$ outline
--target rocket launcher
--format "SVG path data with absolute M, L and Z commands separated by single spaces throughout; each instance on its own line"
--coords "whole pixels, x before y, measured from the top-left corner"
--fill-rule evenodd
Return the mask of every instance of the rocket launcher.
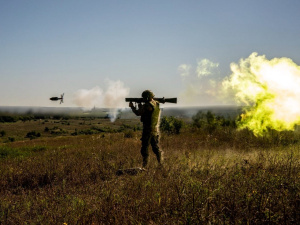
M 159 102 L 160 103 L 175 103 L 176 105 L 177 101 L 177 98 L 166 98 L 162 97 L 164 98 L 152 98 L 155 100 Z M 143 98 L 125 98 L 125 101 L 128 102 L 132 102 L 141 103 L 145 101 Z

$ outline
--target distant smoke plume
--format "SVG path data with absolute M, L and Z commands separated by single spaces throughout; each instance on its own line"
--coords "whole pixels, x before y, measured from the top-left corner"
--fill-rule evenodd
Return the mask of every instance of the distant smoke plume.
M 182 104 L 189 105 L 210 105 L 219 103 L 218 96 L 218 89 L 221 83 L 218 77 L 219 73 L 218 68 L 219 64 L 211 61 L 207 59 L 197 60 L 197 65 L 193 67 L 192 65 L 187 64 L 183 64 L 178 67 L 178 71 L 180 75 L 185 86 L 183 91 L 180 94 Z
M 81 89 L 77 91 L 74 95 L 74 102 L 77 106 L 90 108 L 96 106 L 102 108 L 109 108 L 109 116 L 113 122 L 117 117 L 118 109 L 126 106 L 124 100 L 126 96 L 128 96 L 130 89 L 124 86 L 124 83 L 119 80 L 115 81 L 107 80 L 106 83 L 107 88 L 103 91 L 102 89 L 97 86 L 89 90 L 85 89 Z
M 260 56 L 256 53 L 252 53 L 248 58 L 240 60 L 239 64 L 233 63 L 231 65 L 232 74 L 223 81 L 223 89 L 227 93 L 231 93 L 237 103 L 250 106 L 244 115 L 242 115 L 242 119 L 239 124 L 240 128 L 248 128 L 252 130 L 255 135 L 261 135 L 269 129 L 274 129 L 279 131 L 286 130 L 290 130 L 294 129 L 294 126 L 300 122 L 300 67 L 288 58 L 275 58 L 271 60 L 266 59 L 264 55 Z

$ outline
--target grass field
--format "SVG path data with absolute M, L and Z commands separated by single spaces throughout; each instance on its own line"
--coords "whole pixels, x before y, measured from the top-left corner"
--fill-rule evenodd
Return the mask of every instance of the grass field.
M 263 137 L 255 137 L 250 131 L 244 130 L 240 131 L 232 127 L 218 127 L 212 130 L 206 127 L 196 128 L 186 124 L 178 134 L 161 133 L 161 146 L 164 151 L 165 160 L 163 167 L 159 167 L 150 149 L 150 164 L 146 171 L 133 175 L 116 176 L 116 172 L 121 169 L 141 166 L 140 146 L 141 126 L 139 120 L 117 120 L 113 123 L 106 119 L 76 118 L 68 119 L 46 119 L 9 123 L 0 123 L 0 161 L 0 224 L 211 224 L 299 224 L 300 218 L 300 138 L 299 132 L 273 132 Z

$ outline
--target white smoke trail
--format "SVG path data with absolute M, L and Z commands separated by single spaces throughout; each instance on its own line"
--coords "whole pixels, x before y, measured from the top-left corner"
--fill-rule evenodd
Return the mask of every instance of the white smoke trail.
M 124 86 L 124 83 L 119 80 L 115 81 L 107 80 L 106 79 L 107 89 L 104 91 L 97 86 L 91 89 L 81 89 L 77 91 L 74 95 L 74 99 L 73 101 L 77 106 L 91 108 L 89 107 L 97 106 L 101 108 L 109 108 L 109 117 L 113 123 L 117 117 L 118 109 L 125 107 L 125 102 L 124 100 L 126 96 L 128 96 L 130 89 Z

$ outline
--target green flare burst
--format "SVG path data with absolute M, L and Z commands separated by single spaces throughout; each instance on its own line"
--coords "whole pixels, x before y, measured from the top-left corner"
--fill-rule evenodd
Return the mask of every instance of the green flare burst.
M 300 67 L 291 60 L 286 58 L 276 58 L 269 61 L 263 56 L 258 56 L 257 53 L 253 53 L 246 59 L 241 59 L 239 65 L 232 63 L 231 65 L 232 75 L 224 80 L 223 83 L 224 90 L 231 91 L 234 95 L 236 102 L 247 106 L 245 113 L 241 115 L 241 119 L 238 123 L 239 129 L 247 128 L 253 131 L 256 136 L 261 136 L 270 129 L 274 129 L 279 131 L 288 130 L 293 130 L 296 124 L 298 124 L 300 120 L 300 93 L 299 89 L 300 83 Z

